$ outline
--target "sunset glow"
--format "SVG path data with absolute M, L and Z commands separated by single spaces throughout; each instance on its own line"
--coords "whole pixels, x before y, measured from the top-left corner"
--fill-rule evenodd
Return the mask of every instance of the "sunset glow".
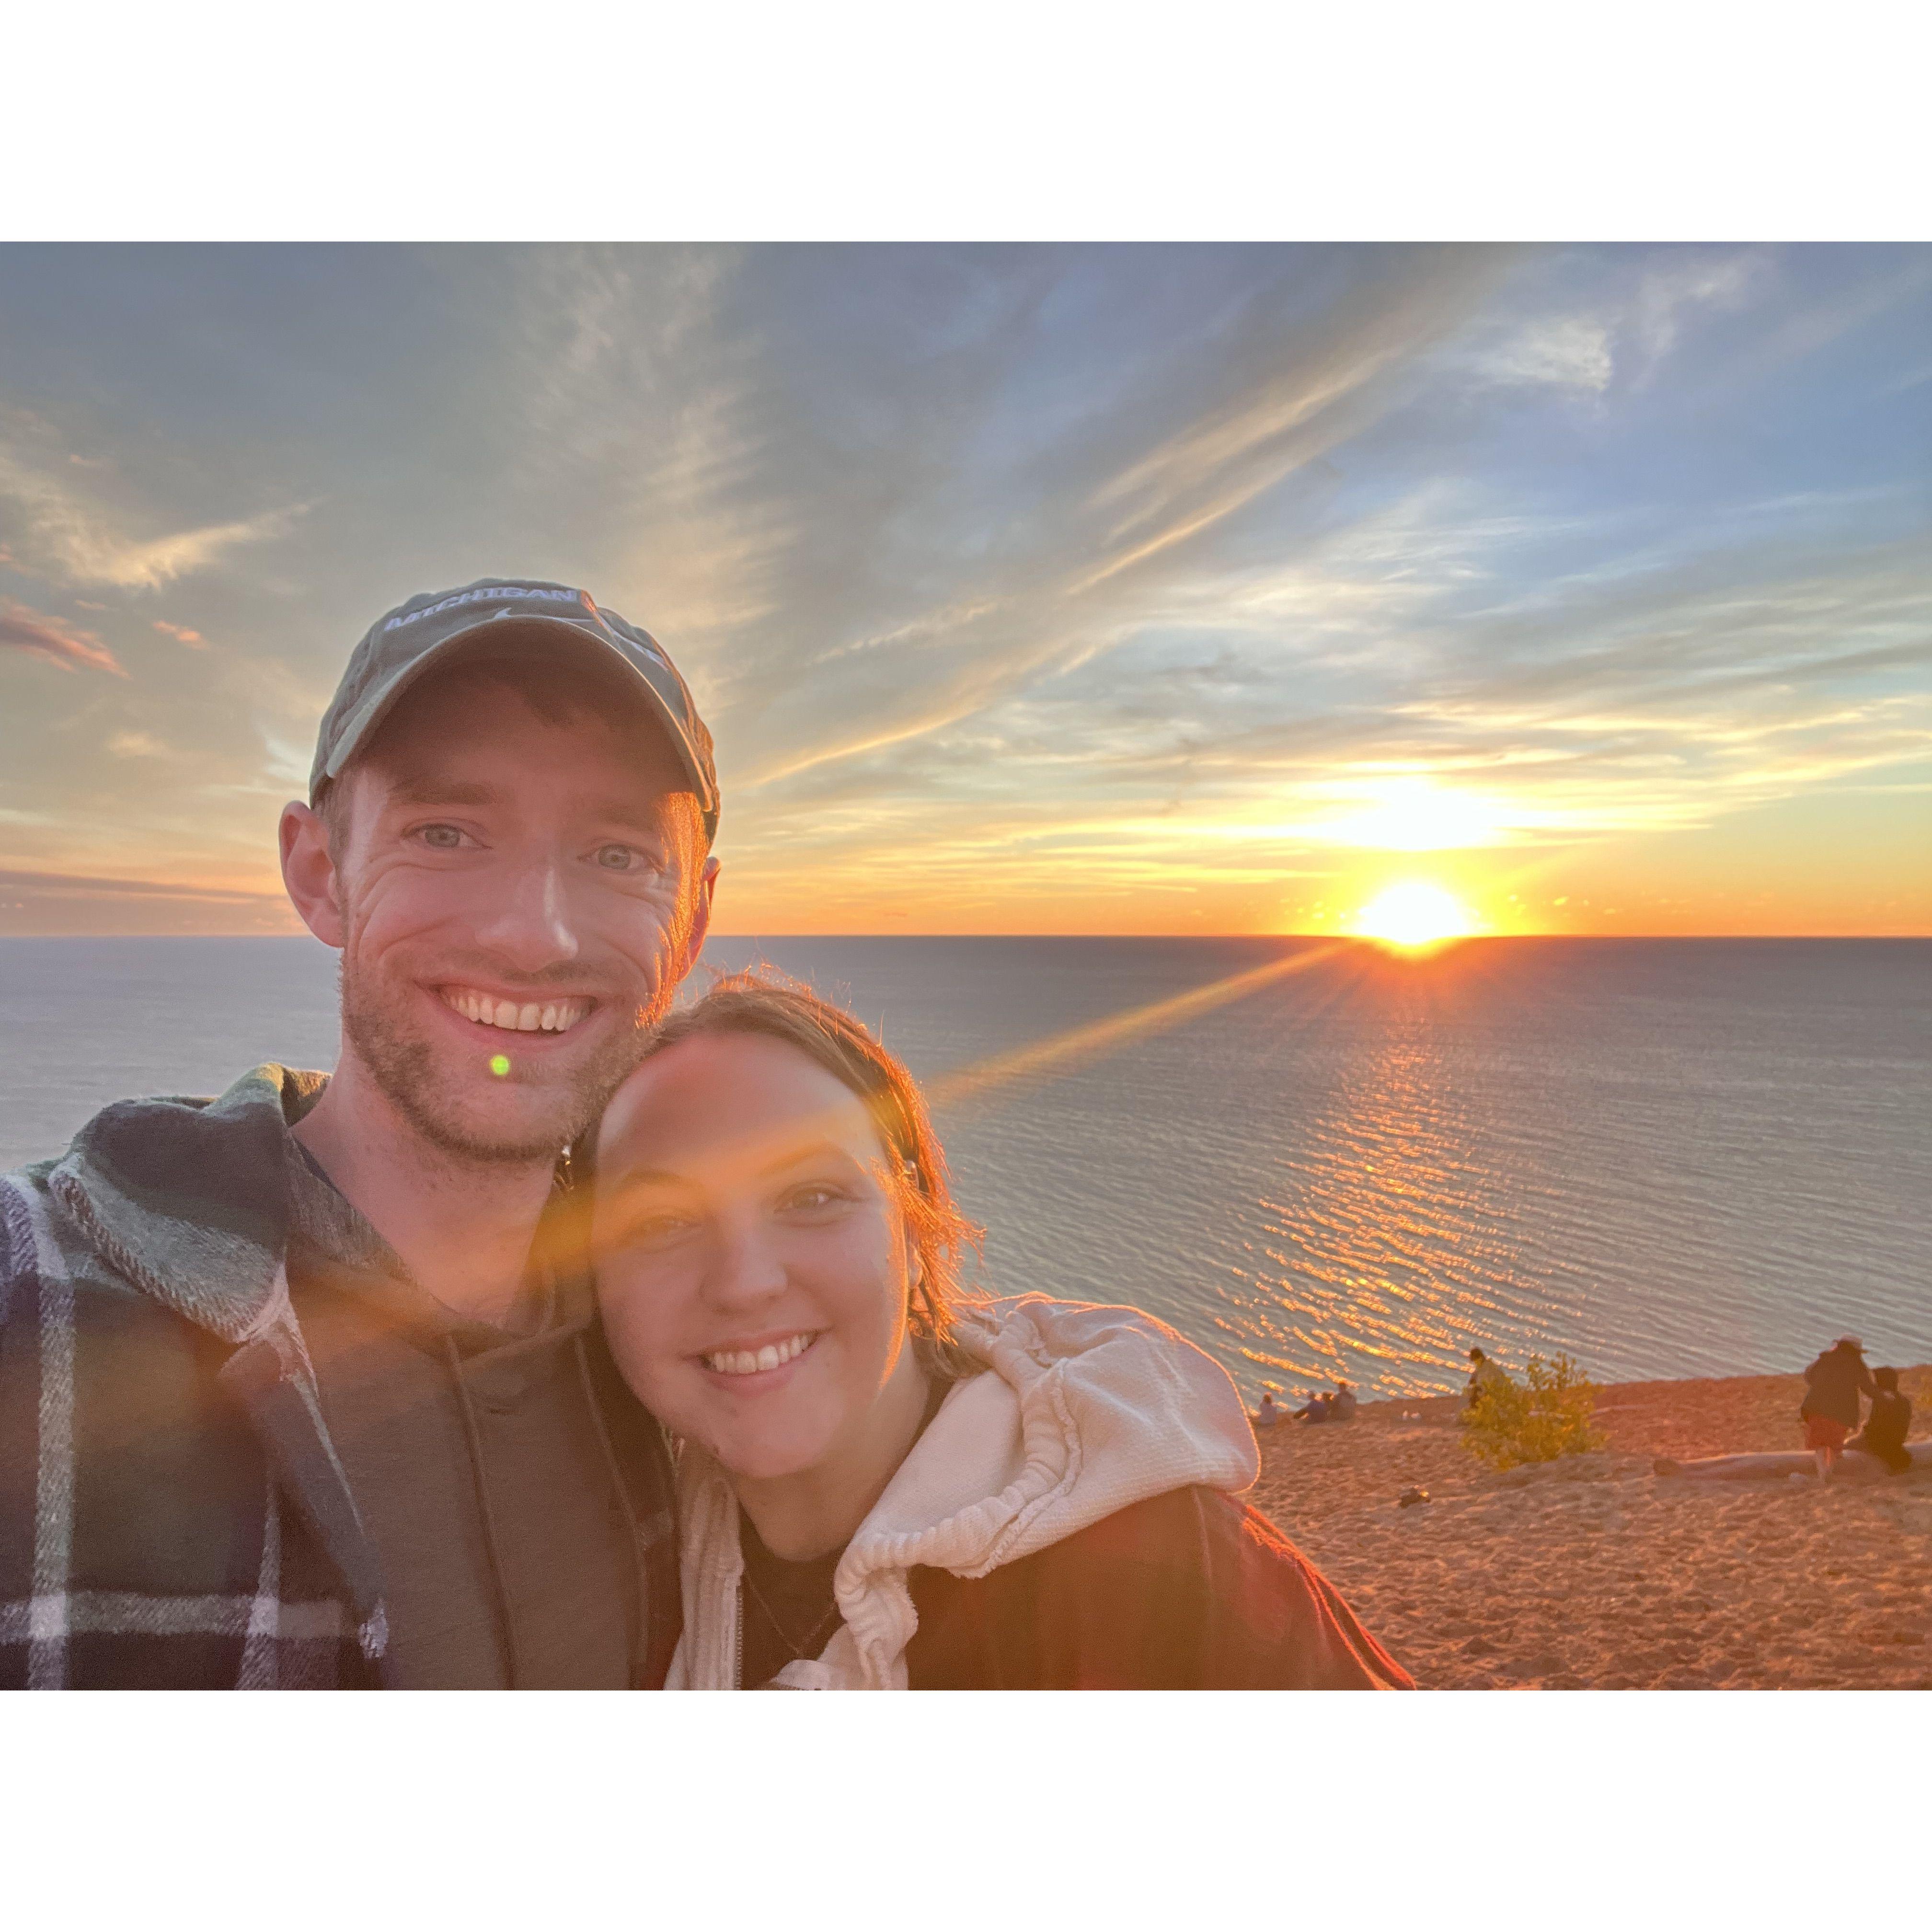
M 1419 949 L 1468 935 L 1476 929 L 1472 915 L 1450 894 L 1438 885 L 1414 880 L 1388 888 L 1361 910 L 1356 926 L 1359 935 L 1405 949 Z
M 355 640 L 392 604 L 494 571 L 556 578 L 647 627 L 671 654 L 715 739 L 723 802 L 713 932 L 1364 936 L 1912 934 L 1932 931 L 1932 685 L 1924 674 L 1932 271 L 1918 248 L 1716 245 L 1526 248 L 332 248 L 0 250 L 0 934 L 297 932 L 276 863 L 278 814 L 306 791 L 318 724 Z

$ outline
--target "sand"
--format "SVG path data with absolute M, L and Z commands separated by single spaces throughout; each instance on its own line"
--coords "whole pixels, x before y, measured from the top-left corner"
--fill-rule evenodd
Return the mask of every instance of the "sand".
M 1252 1498 L 1340 1587 L 1368 1626 L 1426 1688 L 1932 1688 L 1932 1471 L 1856 1485 L 1807 1479 L 1718 1482 L 1656 1475 L 1653 1460 L 1801 1447 L 1796 1376 L 1615 1384 L 1603 1389 L 1598 1413 L 1610 1450 L 1498 1474 L 1475 1462 L 1460 1441 L 1457 1397 L 1365 1405 L 1350 1424 L 1262 1431 L 1262 1474 Z M 1915 1408 L 1913 1439 L 1932 1435 L 1932 1366 L 1902 1372 Z M 1410 1484 L 1429 1490 L 1427 1504 L 1400 1508 L 1398 1494 Z

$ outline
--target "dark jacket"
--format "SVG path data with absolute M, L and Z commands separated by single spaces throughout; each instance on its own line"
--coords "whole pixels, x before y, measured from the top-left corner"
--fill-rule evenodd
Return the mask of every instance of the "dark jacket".
M 1800 1416 L 1816 1416 L 1838 1422 L 1855 1430 L 1860 1420 L 1860 1395 L 1872 1396 L 1876 1387 L 1861 1353 L 1835 1347 L 1821 1354 L 1804 1372 L 1808 1390 L 1801 1406 Z
M 0 1179 L 0 1688 L 376 1688 L 388 1681 L 384 1585 L 328 1430 L 286 1282 L 286 1128 L 322 1077 L 265 1065 L 214 1100 L 170 1099 L 118 1103 L 95 1117 L 64 1157 Z M 661 1684 L 677 1635 L 678 1610 L 668 1461 L 655 1426 L 634 1402 L 610 1406 L 647 1578 L 640 1681 Z
M 1912 1402 L 1900 1391 L 1892 1390 L 1874 1393 L 1871 1408 L 1862 1433 L 1846 1446 L 1874 1454 L 1896 1474 L 1911 1468 L 1912 1460 L 1905 1448 L 1912 1413 Z
M 1413 1689 L 1413 1680 L 1366 1631 L 1326 1579 L 1258 1512 L 1224 1492 L 1198 1486 L 1170 1492 L 1121 1510 L 1060 1542 L 974 1579 L 920 1567 L 908 1577 L 920 1624 L 905 1652 L 910 1689 Z

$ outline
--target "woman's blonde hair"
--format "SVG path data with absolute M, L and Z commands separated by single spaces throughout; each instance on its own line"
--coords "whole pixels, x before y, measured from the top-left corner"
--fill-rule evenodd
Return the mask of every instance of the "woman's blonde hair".
M 966 1219 L 954 1204 L 944 1153 L 916 1083 L 908 1070 L 863 1024 L 803 984 L 766 966 L 720 975 L 696 1002 L 674 1011 L 658 1026 L 645 1059 L 694 1036 L 732 1034 L 772 1038 L 794 1047 L 836 1078 L 866 1106 L 888 1158 L 893 1191 L 906 1222 L 913 1262 L 908 1311 L 908 1324 L 928 1370 L 956 1378 L 978 1366 L 962 1347 L 958 1334 L 958 1310 L 970 1298 L 962 1284 L 964 1256 L 979 1252 L 983 1232 Z

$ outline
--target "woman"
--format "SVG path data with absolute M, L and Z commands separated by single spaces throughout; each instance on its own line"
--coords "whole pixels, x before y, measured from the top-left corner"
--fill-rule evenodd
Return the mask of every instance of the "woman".
M 1862 1344 L 1856 1337 L 1844 1336 L 1814 1360 L 1804 1372 L 1807 1389 L 1800 1408 L 1806 1448 L 1812 1451 L 1820 1479 L 1828 1478 L 1839 1459 L 1848 1436 L 1859 1426 L 1861 1395 L 1870 1396 L 1875 1387 L 1863 1357 Z
M 962 1301 L 957 1265 L 973 1234 L 952 1203 L 941 1153 L 910 1076 L 855 1020 L 800 988 L 741 974 L 670 1018 L 607 1112 L 600 1134 L 596 1231 L 600 1298 L 613 1354 L 636 1394 L 682 1444 L 679 1476 L 683 1625 L 670 1688 L 1407 1688 L 1410 1683 L 1325 1582 L 1260 1515 L 1233 1499 L 1256 1475 L 1256 1450 L 1243 1406 L 1225 1373 L 1202 1353 L 1138 1312 L 1026 1298 L 998 1304 Z

